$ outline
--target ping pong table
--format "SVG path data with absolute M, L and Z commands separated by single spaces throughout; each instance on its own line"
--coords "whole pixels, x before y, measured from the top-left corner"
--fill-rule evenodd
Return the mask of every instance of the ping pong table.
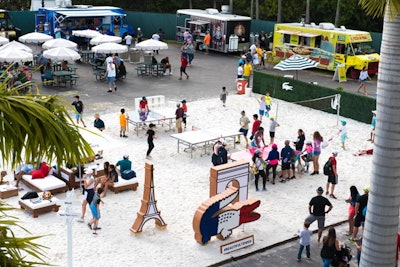
M 143 121 L 140 117 L 139 113 L 137 112 L 136 112 L 127 119 L 128 123 L 129 124 L 133 125 L 137 135 L 138 137 L 140 128 L 142 125 L 144 130 L 145 128 L 146 130 L 145 123 L 154 123 L 154 124 L 163 126 L 167 124 L 168 128 L 166 131 L 170 131 L 173 130 L 173 125 L 175 121 L 176 120 L 175 115 L 171 116 L 166 116 L 154 111 L 149 111 L 147 115 L 147 119 Z M 172 111 L 171 113 L 167 112 L 170 114 L 174 114 L 176 112 Z

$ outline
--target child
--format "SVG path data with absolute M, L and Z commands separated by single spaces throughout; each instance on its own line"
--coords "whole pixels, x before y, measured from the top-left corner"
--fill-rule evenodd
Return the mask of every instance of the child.
M 303 155 L 302 158 L 305 163 L 306 169 L 304 173 L 309 173 L 309 162 L 311 162 L 313 157 L 313 149 L 312 142 L 310 141 L 306 141 L 306 147 L 303 153 L 306 152 L 306 155 Z
M 259 108 L 260 121 L 262 121 L 262 119 L 264 115 L 264 113 L 266 109 L 266 105 L 265 96 L 261 96 L 261 100 L 258 101 L 260 105 Z
M 339 129 L 338 135 L 340 135 L 341 143 L 342 143 L 342 147 L 345 151 L 345 141 L 347 137 L 347 133 L 346 122 L 345 120 L 341 120 L 341 122 L 342 126 Z
M 300 244 L 297 259 L 297 261 L 301 261 L 301 258 L 304 247 L 306 247 L 306 254 L 308 259 L 310 259 L 310 237 L 312 232 L 308 229 L 310 225 L 308 221 L 305 221 L 303 230 L 299 232 L 300 241 L 299 242 Z
M 123 138 L 129 137 L 125 135 L 126 131 L 128 117 L 126 113 L 125 115 L 125 110 L 123 107 L 121 110 L 121 114 L 119 115 L 120 125 L 120 137 L 125 137 Z
M 186 69 L 188 62 L 188 61 L 184 54 L 182 52 L 181 57 L 181 61 L 180 74 L 180 78 L 177 80 L 182 80 L 182 74 L 185 74 L 187 79 L 189 79 L 189 75 L 186 73 Z
M 226 102 L 228 93 L 225 86 L 221 88 L 223 89 L 222 90 L 220 96 L 220 100 L 222 101 L 223 105 L 223 107 L 226 107 L 225 103 L 226 105 Z
M 184 128 L 186 129 L 186 125 L 187 111 L 187 107 L 186 103 L 187 103 L 185 99 L 181 101 L 182 105 L 182 109 L 184 110 L 183 119 Z
M 265 100 L 266 104 L 266 108 L 265 115 L 267 117 L 269 117 L 269 113 L 271 109 L 271 101 L 270 92 L 266 92 Z
M 103 192 L 103 190 L 100 186 L 97 190 L 98 191 L 94 194 L 92 202 L 90 204 L 90 208 L 92 212 L 93 218 L 88 224 L 88 227 L 92 230 L 94 230 L 93 234 L 97 234 L 97 230 L 98 230 L 102 229 L 98 227 L 98 223 L 100 218 L 100 208 L 99 210 L 100 203 L 105 203 L 101 200 L 100 196 Z
M 139 117 L 141 121 L 142 121 L 144 125 L 146 125 L 145 122 L 147 120 L 147 116 L 149 112 L 147 97 L 143 96 L 139 103 L 139 108 L 138 113 L 139 111 Z
M 270 138 L 270 144 L 273 144 L 274 142 L 276 127 L 279 127 L 280 126 L 278 122 L 273 118 L 275 117 L 270 117 L 270 122 L 271 120 L 269 128 Z
M 151 151 L 153 150 L 154 146 L 153 140 L 156 139 L 154 128 L 155 128 L 155 125 L 152 123 L 149 124 L 149 129 L 147 131 L 146 136 L 147 134 L 148 149 L 146 154 L 146 158 L 148 159 L 152 159 L 152 157 L 150 155 Z

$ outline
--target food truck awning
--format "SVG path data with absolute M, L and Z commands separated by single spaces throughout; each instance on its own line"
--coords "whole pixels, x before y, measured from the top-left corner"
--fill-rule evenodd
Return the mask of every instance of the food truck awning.
M 293 35 L 301 36 L 306 37 L 310 37 L 310 38 L 319 36 L 322 34 L 318 34 L 303 32 L 298 31 L 282 30 L 278 30 L 280 31 L 276 31 L 279 33 Z
M 278 30 L 277 32 L 279 33 L 293 35 L 297 35 L 300 33 L 297 31 L 283 30 Z
M 86 11 L 79 10 L 81 11 L 71 11 L 65 10 L 67 11 L 62 10 L 64 11 L 58 11 L 56 12 L 62 15 L 66 17 L 64 18 L 73 17 L 99 17 L 118 16 L 125 16 L 125 14 L 122 14 L 108 10 L 102 10 L 88 11 L 84 10 Z
M 208 24 L 211 22 L 199 20 L 195 20 L 193 21 L 188 21 L 189 24 L 199 25 L 203 25 Z

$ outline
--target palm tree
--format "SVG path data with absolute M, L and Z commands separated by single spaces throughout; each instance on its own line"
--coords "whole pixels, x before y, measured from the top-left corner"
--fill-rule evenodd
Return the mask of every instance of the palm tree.
M 306 10 L 305 23 L 308 24 L 310 23 L 310 0 L 307 0 L 306 3 Z
M 374 148 L 373 163 L 376 167 L 372 169 L 371 188 L 369 195 L 368 208 L 364 231 L 360 266 L 395 266 L 396 244 L 399 220 L 400 194 L 400 167 L 398 163 L 400 158 L 399 148 L 400 132 L 399 116 L 400 112 L 400 92 L 399 88 L 400 80 L 400 51 L 398 47 L 400 40 L 400 0 L 360 0 L 359 2 L 368 14 L 376 16 L 384 15 L 384 20 L 379 71 L 379 77 L 377 85 L 377 115 L 378 121 L 376 129 L 376 136 Z
M 277 22 L 280 23 L 281 21 L 281 14 L 282 0 L 278 0 L 278 5 L 277 10 L 278 8 L 277 13 Z
M 340 0 L 337 0 L 336 12 L 335 17 L 335 27 L 336 27 L 340 26 L 337 24 L 339 24 L 340 8 Z

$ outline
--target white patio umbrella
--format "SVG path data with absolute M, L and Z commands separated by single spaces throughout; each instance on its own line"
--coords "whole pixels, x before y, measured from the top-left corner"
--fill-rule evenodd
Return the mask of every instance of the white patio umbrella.
M 97 31 L 88 29 L 84 29 L 86 30 L 74 30 L 72 31 L 72 35 L 80 37 L 93 38 L 102 35 L 102 34 Z
M 53 39 L 53 37 L 49 35 L 37 32 L 33 32 L 26 34 L 19 37 L 18 39 L 20 42 L 27 43 L 42 43 L 47 41 Z
M 282 61 L 273 67 L 276 69 L 283 71 L 287 71 L 294 70 L 296 71 L 296 80 L 297 78 L 297 70 L 300 70 L 317 67 L 319 63 L 311 59 L 303 57 L 299 55 L 292 55 L 291 57 Z
M 135 48 L 139 50 L 164 50 L 168 49 L 168 44 L 164 42 L 158 41 L 153 39 L 149 39 L 136 44 Z
M 124 45 L 113 43 L 105 43 L 92 47 L 92 49 L 91 50 L 96 53 L 124 53 L 128 51 L 128 47 Z
M 5 62 L 10 62 L 8 63 L 17 62 L 24 62 L 33 61 L 33 55 L 32 53 L 21 50 L 17 50 L 10 47 L 1 50 L 0 57 L 0 61 Z
M 0 51 L 9 47 L 11 47 L 14 51 L 15 49 L 19 50 L 22 50 L 26 52 L 31 53 L 33 52 L 32 49 L 25 45 L 21 43 L 16 41 L 12 41 L 12 42 L 7 43 L 0 47 Z
M 74 42 L 70 41 L 66 39 L 58 38 L 50 40 L 49 40 L 43 43 L 42 47 L 45 49 L 48 49 L 60 47 L 69 48 L 73 48 L 77 47 L 77 44 Z
M 90 40 L 90 44 L 93 45 L 97 45 L 105 43 L 118 43 L 122 42 L 122 38 L 120 37 L 108 35 L 99 35 L 101 36 L 94 37 L 94 38 Z
M 69 61 L 73 61 L 77 60 L 81 58 L 80 54 L 73 50 L 69 48 L 63 47 L 57 47 L 55 48 L 49 49 L 44 51 L 43 54 L 44 57 L 50 59 L 58 61 L 62 61 L 65 60 Z
M 9 43 L 9 39 L 4 37 L 1 37 L 0 35 L 0 45 L 2 45 L 8 43 Z

